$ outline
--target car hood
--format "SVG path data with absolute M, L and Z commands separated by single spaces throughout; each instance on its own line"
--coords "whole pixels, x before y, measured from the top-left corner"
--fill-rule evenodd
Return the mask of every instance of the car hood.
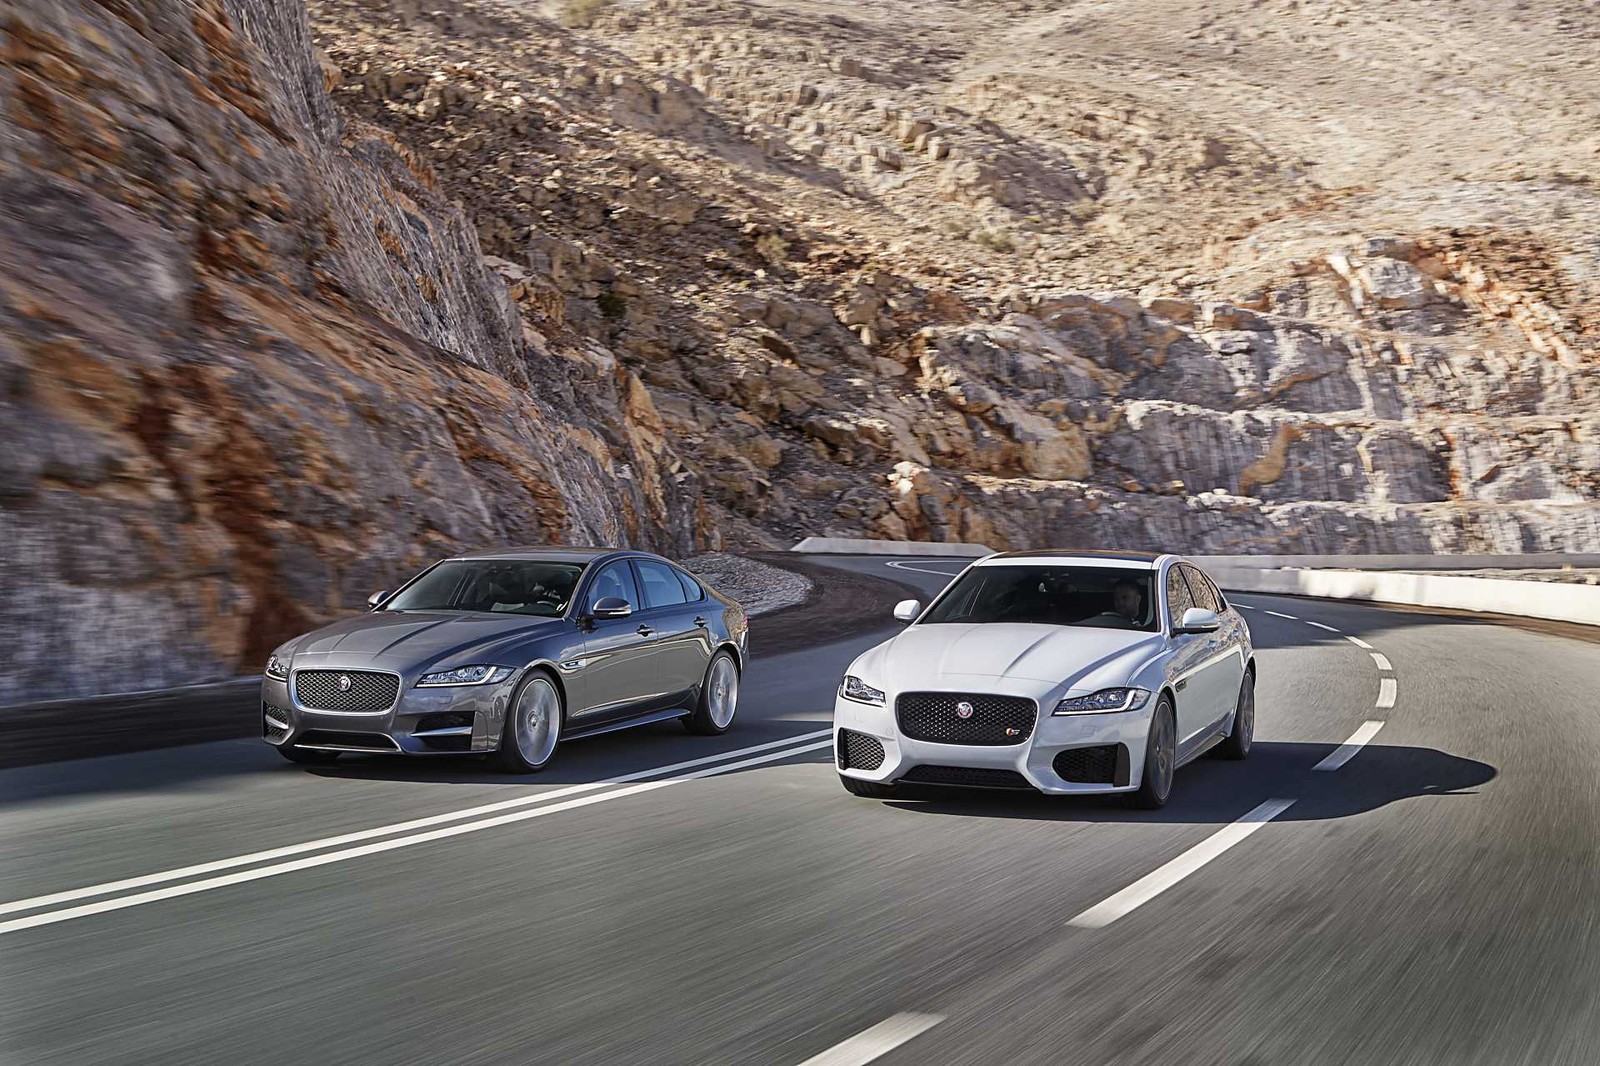
M 354 665 L 366 660 L 398 669 L 478 656 L 489 658 L 505 646 L 560 626 L 561 619 L 459 612 L 382 612 L 355 616 L 299 637 L 287 647 L 298 665 L 304 658 Z
M 1006 623 L 955 624 L 941 623 L 916 625 L 864 655 L 858 663 L 870 684 L 887 686 L 893 691 L 938 688 L 984 678 L 1001 678 L 1066 686 L 1066 690 L 1124 684 L 1163 644 L 1160 634 L 1133 631 Z

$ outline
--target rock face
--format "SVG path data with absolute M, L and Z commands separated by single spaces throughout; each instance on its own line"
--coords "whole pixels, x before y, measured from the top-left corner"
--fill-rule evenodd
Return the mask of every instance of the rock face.
M 26 650 L 0 680 L 0 701 L 51 683 L 80 690 L 139 687 L 250 669 L 283 633 L 357 604 L 367 591 L 453 546 L 517 540 L 621 541 L 671 550 L 782 545 L 809 534 L 1236 552 L 1600 550 L 1600 200 L 1574 160 L 1594 158 L 1600 105 L 1581 72 L 1543 59 L 1549 39 L 1600 41 L 1600 16 L 1576 4 L 1417 0 L 1398 36 L 1381 0 L 1351 0 L 1336 15 L 1293 0 L 1055 6 L 1004 0 L 945 5 L 667 0 L 587 7 L 582 31 L 497 0 L 311 0 L 309 28 L 298 0 L 19 1 L 0 21 L 0 436 L 0 524 L 9 596 L 0 623 Z M 64 651 L 83 676 L 53 679 Z
M 282 0 L 111 5 L 27 0 L 6 8 L 0 47 L 0 489 L 0 626 L 9 647 L 0 701 L 169 685 L 252 671 L 280 639 L 359 604 L 366 593 L 458 546 L 501 542 L 626 541 L 681 552 L 706 542 L 697 486 L 651 426 L 649 397 L 606 351 L 553 341 L 526 327 L 502 280 L 484 265 L 472 226 L 439 192 L 430 174 L 382 131 L 345 120 L 330 105 L 300 5 Z

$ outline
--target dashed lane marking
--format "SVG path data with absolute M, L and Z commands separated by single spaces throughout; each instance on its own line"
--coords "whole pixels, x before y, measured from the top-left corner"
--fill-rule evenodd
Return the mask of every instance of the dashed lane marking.
M 1374 650 L 1373 646 L 1358 637 L 1347 635 L 1346 639 L 1358 647 L 1364 650 L 1370 651 Z
M 1295 616 L 1280 612 L 1270 610 L 1266 610 L 1265 613 L 1284 619 L 1291 620 L 1300 620 Z
M 1379 670 L 1384 671 L 1392 671 L 1393 668 L 1386 656 L 1379 652 L 1374 651 L 1369 653 Z
M 1274 798 L 1266 801 L 1149 874 L 1071 919 L 1067 924 L 1081 928 L 1102 928 L 1131 912 L 1202 868 L 1280 815 L 1294 803 L 1294 799 Z
M 1314 771 L 1334 771 L 1345 765 L 1368 743 L 1373 739 L 1385 723 L 1369 719 L 1363 723 L 1349 739 L 1337 748 L 1314 767 Z
M 1334 633 L 1340 633 L 1340 630 L 1330 625 L 1314 621 L 1307 620 L 1307 624 L 1326 631 Z
M 941 1015 L 913 1013 L 899 1013 L 878 1023 L 804 1062 L 800 1066 L 863 1066 L 911 1040 L 943 1020 Z
M 1379 695 L 1375 704 L 1375 709 L 1391 709 L 1395 706 L 1397 695 L 1397 681 L 1392 677 L 1381 678 Z

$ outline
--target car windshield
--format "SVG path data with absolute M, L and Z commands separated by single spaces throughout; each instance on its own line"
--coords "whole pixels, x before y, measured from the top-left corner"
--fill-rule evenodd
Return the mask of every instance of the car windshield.
M 568 607 L 584 568 L 583 564 L 543 561 L 486 559 L 482 560 L 451 560 L 437 564 L 383 605 L 385 611 L 460 611 L 515 614 L 554 617 L 562 615 Z
M 1149 631 L 1158 630 L 1153 591 L 1153 570 L 1069 565 L 988 565 L 971 568 L 933 606 L 919 623 L 1018 623 Z

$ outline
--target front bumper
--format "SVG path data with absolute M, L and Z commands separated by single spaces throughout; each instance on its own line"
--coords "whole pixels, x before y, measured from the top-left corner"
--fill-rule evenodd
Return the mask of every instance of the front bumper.
M 1031 737 L 1019 744 L 976 746 L 927 742 L 906 737 L 898 726 L 893 708 L 896 694 L 889 693 L 884 706 L 862 704 L 836 696 L 834 716 L 835 762 L 841 774 L 873 782 L 894 783 L 921 766 L 1014 772 L 1029 786 L 1048 794 L 1101 794 L 1133 791 L 1139 786 L 1152 712 L 1150 705 L 1140 710 L 1102 714 L 1051 716 L 1048 707 L 1042 707 Z M 1105 757 L 1115 760 L 1110 782 L 1070 780 L 1057 771 L 1059 754 L 1080 749 L 1105 749 Z M 883 747 L 883 762 L 873 769 L 857 768 L 841 749 L 842 730 L 864 735 Z M 959 775 L 947 774 L 952 784 Z
M 520 676 L 514 675 L 498 685 L 457 686 L 419 689 L 403 677 L 394 706 L 378 712 L 331 711 L 306 708 L 293 699 L 289 683 L 265 676 L 262 681 L 260 715 L 263 740 L 276 746 L 290 745 L 321 750 L 417 755 L 437 755 L 490 752 L 498 748 L 506 711 Z

